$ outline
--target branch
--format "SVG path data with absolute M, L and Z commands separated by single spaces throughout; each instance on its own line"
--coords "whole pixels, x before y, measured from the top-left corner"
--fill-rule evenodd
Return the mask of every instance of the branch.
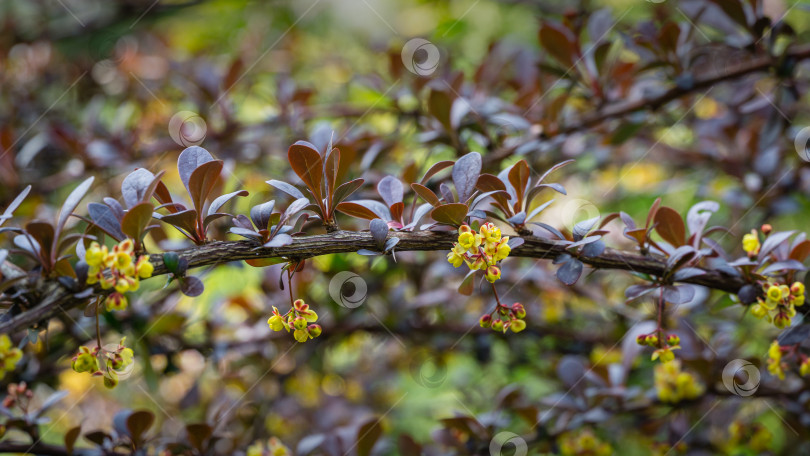
M 361 249 L 377 250 L 376 243 L 368 232 L 339 231 L 334 233 L 299 237 L 295 237 L 292 244 L 276 248 L 257 247 L 251 241 L 218 241 L 175 252 L 187 260 L 190 268 L 219 264 L 242 260 L 272 258 L 304 259 L 328 254 L 354 252 Z M 56 280 L 39 280 L 34 283 L 29 283 L 24 290 L 40 297 L 39 303 L 20 314 L 0 323 L 0 333 L 9 333 L 33 326 L 59 313 L 88 302 L 89 297 L 77 298 Z M 596 257 L 580 257 L 581 261 L 596 269 L 608 269 L 627 270 L 661 277 L 666 271 L 664 259 L 610 249 L 606 249 L 604 253 Z M 457 237 L 455 232 L 391 232 L 388 236 L 400 238 L 396 251 L 449 251 Z M 527 235 L 524 244 L 514 249 L 509 256 L 552 260 L 561 254 L 567 253 L 564 247 L 552 241 Z M 690 278 L 686 282 L 735 294 L 745 283 L 744 279 L 707 269 L 705 274 Z M 160 253 L 149 256 L 155 267 L 153 277 L 168 274 Z M 95 287 L 95 296 L 104 295 L 111 291 Z

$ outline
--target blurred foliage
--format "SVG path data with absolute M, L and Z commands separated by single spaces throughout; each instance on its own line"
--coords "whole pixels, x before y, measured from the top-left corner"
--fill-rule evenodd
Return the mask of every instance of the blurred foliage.
M 285 207 L 292 199 L 264 183 L 269 179 L 298 182 L 287 161 L 287 147 L 303 138 L 322 148 L 332 141 L 340 148 L 343 179 L 365 178 L 359 198 L 377 198 L 376 185 L 386 174 L 415 183 L 433 163 L 480 152 L 485 172 L 496 174 L 525 158 L 533 176 L 566 159 L 577 161 L 553 176 L 567 189 L 537 220 L 571 231 L 577 221 L 622 210 L 640 225 L 657 198 L 682 214 L 704 199 L 721 202 L 711 222 L 731 230 L 715 238 L 726 251 L 739 253 L 741 236 L 767 222 L 780 231 L 803 230 L 810 203 L 808 152 L 793 145 L 810 119 L 807 61 L 783 58 L 787 51 L 809 43 L 810 11 L 805 4 L 780 1 L 494 1 L 340 0 L 264 1 L 41 0 L 0 3 L 0 207 L 4 208 L 30 183 L 34 188 L 14 215 L 20 220 L 53 220 L 76 183 L 94 175 L 93 201 L 120 194 L 121 180 L 136 168 L 167 171 L 161 179 L 175 196 L 184 186 L 175 164 L 182 149 L 200 143 L 224 164 L 220 194 L 245 189 L 251 196 L 232 201 L 229 211 L 239 215 L 272 198 Z M 131 454 L 133 441 L 144 435 L 146 451 L 168 454 L 242 454 L 286 447 L 296 454 L 490 454 L 500 432 L 510 432 L 527 444 L 529 454 L 787 454 L 808 452 L 810 392 L 796 365 L 783 383 L 763 368 L 777 328 L 753 317 L 730 295 L 695 286 L 694 297 L 668 310 L 665 324 L 680 336 L 682 368 L 706 388 L 679 401 L 662 401 L 655 385 L 654 364 L 635 342 L 636 335 L 653 329 L 657 305 L 649 297 L 626 303 L 625 289 L 648 276 L 590 269 L 570 288 L 556 280 L 551 262 L 509 258 L 497 287 L 504 302 L 526 305 L 528 329 L 516 336 L 479 329 L 477 319 L 494 305 L 488 293 L 458 294 L 465 273 L 448 265 L 442 252 L 396 252 L 396 258 L 340 254 L 313 258 L 292 280 L 293 293 L 317 308 L 324 335 L 303 345 L 266 327 L 272 306 L 286 306 L 288 291 L 279 285 L 283 264 L 254 269 L 241 262 L 196 270 L 206 289 L 197 297 L 185 296 L 159 278 L 144 281 L 123 313 L 101 315 L 105 345 L 125 339 L 136 355 L 134 367 L 113 391 L 100 388 L 104 379 L 71 371 L 71 358 L 80 344 L 94 344 L 96 319 L 74 311 L 64 312 L 43 328 L 12 336 L 24 353 L 24 361 L 1 380 L 11 387 L 1 412 L 8 421 L 25 417 L 18 428 L 0 423 L 0 450 L 25 453 L 3 443 L 36 440 L 36 453 L 68 446 L 107 454 Z M 723 385 L 723 367 L 736 358 L 761 366 L 762 382 L 754 397 L 737 396 Z M 683 96 L 567 132 L 568 127 L 615 104 L 652 99 L 675 87 Z M 440 56 L 435 72 L 422 76 L 408 70 L 403 50 L 412 37 L 424 37 Z M 773 67 L 691 91 L 694 81 L 764 56 L 773 60 Z M 331 280 L 343 270 L 357 274 L 368 288 L 361 307 L 340 306 L 340 294 L 352 294 Z M 187 245 L 181 233 L 162 224 L 145 239 L 147 250 L 155 253 Z M 634 249 L 617 219 L 602 238 L 614 248 Z M 365 230 L 368 223 L 339 214 L 340 228 Z M 232 239 L 226 223 L 211 224 L 210 239 Z M 132 430 L 149 419 L 131 410 L 148 410 L 156 421 L 141 434 Z M 322 233 L 318 224 L 307 223 L 304 232 Z M 33 262 L 15 253 L 13 263 Z M 734 21 L 739 8 L 747 25 Z

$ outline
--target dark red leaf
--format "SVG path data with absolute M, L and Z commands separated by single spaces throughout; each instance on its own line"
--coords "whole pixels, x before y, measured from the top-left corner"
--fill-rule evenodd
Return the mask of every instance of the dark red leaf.
M 431 210 L 431 217 L 437 222 L 449 225 L 458 226 L 463 224 L 468 211 L 468 205 L 461 203 L 452 203 L 439 206 Z
M 656 224 L 655 229 L 658 234 L 666 241 L 676 247 L 684 245 L 686 241 L 686 230 L 683 220 L 678 212 L 671 208 L 664 206 L 658 209 L 654 219 Z

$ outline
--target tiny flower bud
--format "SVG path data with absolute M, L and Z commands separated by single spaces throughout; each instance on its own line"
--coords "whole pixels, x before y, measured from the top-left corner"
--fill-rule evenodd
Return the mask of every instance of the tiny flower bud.
M 680 341 L 679 337 L 675 334 L 669 334 L 667 337 L 667 345 L 671 345 L 672 346 L 677 345 L 681 342 Z
M 518 318 L 522 319 L 526 317 L 526 312 L 525 308 L 522 304 L 515 302 L 512 306 L 512 310 Z
M 637 340 L 636 340 L 638 345 L 643 345 L 641 346 L 647 345 L 647 341 L 648 335 L 644 334 L 640 334 L 642 335 L 637 336 Z
M 792 294 L 797 296 L 804 295 L 805 289 L 805 287 L 803 283 L 797 281 L 792 284 L 790 289 L 791 293 Z
M 492 325 L 491 326 L 494 331 L 503 331 L 504 327 L 504 323 L 501 319 L 496 319 L 492 321 Z
M 486 314 L 482 316 L 481 316 L 479 320 L 479 323 L 482 328 L 486 328 L 490 327 L 492 323 L 492 319 L 490 314 Z
M 321 326 L 316 324 L 312 324 L 307 327 L 308 330 L 311 337 L 315 338 L 322 334 L 322 330 Z
M 647 344 L 651 346 L 657 346 L 659 342 L 658 336 L 654 334 L 651 334 L 647 336 Z
M 301 317 L 297 317 L 294 319 L 293 326 L 294 326 L 296 330 L 302 330 L 306 328 L 307 324 L 307 322 L 305 318 Z
M 774 319 L 774 325 L 779 328 L 783 329 L 790 325 L 792 319 L 784 312 L 779 312 Z
M 493 283 L 501 277 L 501 271 L 499 267 L 495 266 L 489 266 L 486 270 L 486 278 L 489 282 Z
M 769 224 L 763 224 L 761 227 L 761 232 L 762 230 L 763 234 L 768 235 L 772 230 L 772 226 Z

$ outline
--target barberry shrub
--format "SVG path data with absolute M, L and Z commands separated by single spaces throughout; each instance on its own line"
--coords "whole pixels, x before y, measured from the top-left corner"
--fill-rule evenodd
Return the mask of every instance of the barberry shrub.
M 810 325 L 805 321 L 810 241 L 807 237 L 810 56 L 810 20 L 803 6 L 753 0 L 652 1 L 626 5 L 554 2 L 351 2 L 334 7 L 316 2 L 200 2 L 140 4 L 76 0 L 57 4 L 12 2 L 0 11 L 0 344 L 0 454 L 119 455 L 262 455 L 615 454 L 805 454 L 810 440 Z

